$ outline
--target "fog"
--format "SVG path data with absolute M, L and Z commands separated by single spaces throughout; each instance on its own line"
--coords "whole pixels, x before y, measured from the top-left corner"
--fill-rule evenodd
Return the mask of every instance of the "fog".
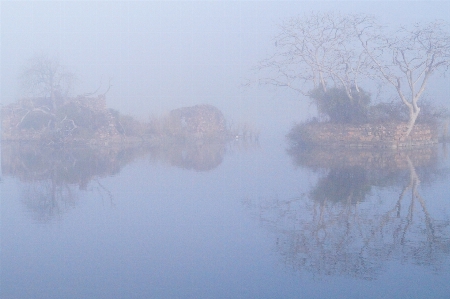
M 438 141 L 428 123 L 421 123 L 408 140 L 403 125 L 373 122 L 349 128 L 345 138 L 337 125 L 310 121 L 306 129 L 318 136 L 318 146 L 302 146 L 310 134 L 298 123 L 317 115 L 309 99 L 292 90 L 257 84 L 256 64 L 276 52 L 277 25 L 295 16 L 324 11 L 373 14 L 384 25 L 393 27 L 442 19 L 450 23 L 450 0 L 393 2 L 257 1 L 210 2 L 116 1 L 33 2 L 0 1 L 0 102 L 5 106 L 25 97 L 18 80 L 30 58 L 47 55 L 78 76 L 72 96 L 106 92 L 106 105 L 120 113 L 104 109 L 103 97 L 88 96 L 67 100 L 53 90 L 52 99 L 32 98 L 2 109 L 3 125 L 1 147 L 0 200 L 0 298 L 373 298 L 447 298 L 450 293 L 450 203 L 449 196 L 450 164 L 448 143 L 426 145 Z M 450 78 L 432 76 L 424 97 L 450 108 Z M 388 85 L 379 98 L 374 83 L 360 85 L 371 93 L 373 102 L 392 99 L 396 92 Z M 129 114 L 143 121 L 158 116 L 144 125 L 122 114 Z M 231 125 L 249 124 L 236 131 Z M 199 104 L 209 105 L 179 109 Z
M 3 105 L 16 101 L 21 95 L 17 78 L 27 59 L 42 53 L 49 55 L 77 74 L 79 79 L 74 94 L 81 94 L 94 91 L 101 85 L 100 93 L 106 91 L 110 77 L 112 86 L 107 95 L 107 106 L 145 121 L 151 115 L 159 115 L 176 108 L 202 103 L 212 104 L 222 110 L 229 122 L 247 122 L 259 127 L 262 133 L 285 132 L 292 123 L 311 117 L 314 112 L 307 99 L 289 90 L 279 89 L 275 90 L 264 86 L 253 85 L 243 88 L 242 84 L 255 77 L 252 68 L 260 60 L 268 56 L 274 49 L 273 37 L 280 22 L 296 15 L 316 11 L 362 12 L 376 15 L 382 23 L 395 25 L 439 19 L 450 20 L 450 1 L 369 2 L 365 1 L 346 2 L 342 1 L 326 2 L 257 2 L 236 1 L 232 2 L 130 2 L 126 1 L 116 2 L 17 2 L 1 1 L 1 101 Z M 448 78 L 438 79 L 434 77 L 427 92 L 443 103 L 447 102 L 450 86 Z

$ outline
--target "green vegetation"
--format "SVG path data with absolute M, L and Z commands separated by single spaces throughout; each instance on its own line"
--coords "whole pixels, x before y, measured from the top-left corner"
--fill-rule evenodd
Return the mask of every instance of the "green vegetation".
M 393 102 L 389 103 L 379 103 L 375 105 L 369 107 L 368 121 L 372 123 L 381 123 L 391 121 L 402 122 L 406 122 L 408 119 L 408 114 L 401 103 L 397 102 Z M 421 105 L 421 113 L 418 117 L 416 123 L 425 123 L 437 125 L 445 120 L 450 118 L 450 112 L 447 108 L 433 104 L 433 102 L 425 99 Z
M 331 122 L 340 123 L 363 123 L 368 121 L 368 109 L 371 101 L 370 94 L 361 89 L 357 90 L 355 87 L 351 88 L 351 93 L 352 97 L 350 98 L 344 88 L 333 87 L 324 91 L 324 88 L 316 88 L 310 92 L 310 96 L 314 101 L 317 107 L 319 113 L 327 115 Z
M 401 133 L 393 133 L 392 130 L 398 130 L 399 126 L 407 122 L 409 118 L 408 112 L 401 103 L 395 102 L 370 105 L 370 95 L 362 90 L 349 98 L 344 89 L 330 88 L 325 93 L 322 89 L 318 88 L 311 92 L 311 96 L 320 114 L 326 116 L 327 120 L 320 121 L 316 118 L 295 125 L 286 136 L 292 145 L 299 147 L 310 147 L 316 145 L 330 145 L 339 142 L 343 145 L 348 142 L 353 146 L 367 146 L 367 138 L 374 142 L 372 146 L 389 146 L 389 138 L 393 144 L 401 139 Z M 434 105 L 432 101 L 424 100 L 421 106 L 421 113 L 416 121 L 416 125 L 421 127 L 415 131 L 426 132 L 427 136 L 421 135 L 418 140 L 434 141 L 447 139 L 450 113 L 445 107 Z M 386 127 L 391 129 L 376 129 Z

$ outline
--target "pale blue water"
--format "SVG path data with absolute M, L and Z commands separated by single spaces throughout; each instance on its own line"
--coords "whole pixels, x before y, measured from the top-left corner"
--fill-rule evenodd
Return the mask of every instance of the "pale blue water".
M 356 181 L 366 173 L 335 171 L 335 177 L 324 167 L 315 170 L 300 165 L 286 152 L 287 142 L 281 138 L 277 140 L 261 140 L 260 145 L 242 149 L 236 144 L 228 146 L 211 170 L 197 171 L 191 165 L 182 169 L 183 161 L 142 154 L 127 163 L 117 163 L 106 170 L 105 161 L 89 160 L 89 178 L 82 184 L 69 175 L 64 179 L 61 171 L 45 165 L 30 169 L 31 162 L 25 159 L 2 165 L 1 200 L 1 298 L 324 298 L 450 298 L 450 223 L 449 158 L 439 149 L 439 161 L 429 172 L 415 165 L 420 182 L 415 198 L 409 188 L 398 205 L 403 186 L 409 186 L 410 174 L 406 168 L 396 172 L 380 186 L 370 182 L 381 181 L 369 178 L 349 191 L 341 191 L 337 187 L 347 181 Z M 76 161 L 72 165 L 78 165 L 80 160 L 68 153 L 63 159 Z M 56 171 L 57 177 L 37 172 L 43 169 Z M 317 186 L 324 186 L 320 191 L 314 191 Z M 35 159 L 31 153 L 27 159 Z

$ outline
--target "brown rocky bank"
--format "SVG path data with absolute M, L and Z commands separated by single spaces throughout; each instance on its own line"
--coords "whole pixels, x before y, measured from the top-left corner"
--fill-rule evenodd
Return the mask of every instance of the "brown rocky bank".
M 45 98 L 28 98 L 22 99 L 17 102 L 3 107 L 1 112 L 2 124 L 1 139 L 5 141 L 35 141 L 47 144 L 74 144 L 79 143 L 103 146 L 115 143 L 123 143 L 134 144 L 138 143 L 155 144 L 172 139 L 191 140 L 224 139 L 229 135 L 227 131 L 225 118 L 219 109 L 210 105 L 199 105 L 172 110 L 168 115 L 155 122 L 141 123 L 130 116 L 122 115 L 117 111 L 106 108 L 106 102 L 104 96 L 92 97 L 79 97 L 62 100 L 57 108 L 53 109 L 49 100 Z
M 288 135 L 291 142 L 308 146 L 342 147 L 359 148 L 403 148 L 417 146 L 423 146 L 438 143 L 438 131 L 434 125 L 424 123 L 416 124 L 409 136 L 404 136 L 407 129 L 407 125 L 399 122 L 389 122 L 373 124 L 363 124 L 359 125 L 347 124 L 325 123 L 316 122 L 312 123 L 300 124 L 295 126 Z

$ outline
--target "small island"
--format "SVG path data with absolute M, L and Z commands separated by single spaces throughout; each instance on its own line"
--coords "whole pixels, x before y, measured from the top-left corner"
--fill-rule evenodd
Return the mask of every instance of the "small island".
M 225 118 L 220 110 L 213 106 L 204 104 L 176 109 L 164 116 L 152 119 L 148 122 L 141 122 L 128 115 L 124 115 L 117 111 L 106 107 L 105 94 L 95 96 L 79 96 L 71 98 L 57 98 L 56 108 L 53 108 L 51 99 L 43 97 L 24 98 L 15 103 L 2 107 L 2 141 L 34 141 L 46 144 L 78 144 L 82 143 L 95 145 L 144 143 L 152 145 L 176 140 L 180 142 L 188 139 L 203 140 L 210 140 L 214 139 L 221 140 L 229 138 L 231 133 L 227 130 Z
M 399 148 L 436 144 L 440 138 L 446 140 L 450 115 L 445 107 L 438 107 L 436 99 L 425 93 L 431 79 L 436 75 L 444 75 L 450 65 L 450 44 L 448 24 L 439 20 L 425 24 L 417 23 L 393 28 L 382 23 L 374 16 L 356 13 L 343 14 L 334 12 L 314 12 L 292 17 L 280 23 L 274 38 L 273 52 L 255 66 L 259 74 L 258 83 L 294 91 L 309 100 L 316 109 L 317 117 L 295 126 L 288 135 L 290 141 L 302 146 L 346 147 Z M 372 105 L 372 97 L 376 93 L 376 103 Z
M 46 55 L 40 55 L 29 59 L 20 78 L 23 96 L 14 103 L 3 106 L 1 111 L 2 123 L 1 141 L 37 142 L 41 145 L 52 145 L 63 146 L 72 145 L 109 146 L 113 144 L 127 146 L 145 145 L 149 147 L 163 147 L 173 143 L 182 144 L 201 142 L 222 142 L 233 139 L 237 136 L 249 137 L 244 128 L 230 128 L 227 124 L 223 113 L 216 107 L 207 104 L 203 104 L 175 109 L 164 115 L 152 118 L 145 122 L 138 121 L 133 117 L 107 107 L 106 102 L 106 95 L 112 86 L 110 82 L 105 92 L 99 93 L 100 87 L 94 92 L 71 96 L 76 76 L 56 61 Z M 252 138 L 257 138 L 253 133 Z

